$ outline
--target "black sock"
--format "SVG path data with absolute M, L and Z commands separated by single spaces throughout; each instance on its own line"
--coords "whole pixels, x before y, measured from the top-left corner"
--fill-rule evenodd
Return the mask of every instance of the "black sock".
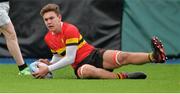
M 21 71 L 25 69 L 27 67 L 28 67 L 26 63 L 25 64 L 18 66 L 19 70 Z

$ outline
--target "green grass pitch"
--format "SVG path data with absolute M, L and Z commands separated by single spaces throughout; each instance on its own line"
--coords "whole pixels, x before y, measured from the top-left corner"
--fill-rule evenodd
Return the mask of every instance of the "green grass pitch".
M 139 66 L 135 65 L 132 65 L 124 66 L 120 68 L 115 70 L 114 72 L 122 71 L 123 72 L 132 72 L 139 71 L 144 72 L 148 75 L 147 79 L 143 80 L 131 80 L 125 79 L 127 80 L 109 79 L 76 79 L 76 78 L 73 71 L 70 66 L 60 70 L 58 70 L 53 72 L 54 74 L 54 79 L 34 79 L 30 76 L 18 76 L 18 70 L 16 65 L 14 64 L 0 64 L 0 93 L 53 93 L 104 93 L 139 93 L 137 92 L 146 93 L 175 93 L 180 92 L 180 64 L 147 64 Z

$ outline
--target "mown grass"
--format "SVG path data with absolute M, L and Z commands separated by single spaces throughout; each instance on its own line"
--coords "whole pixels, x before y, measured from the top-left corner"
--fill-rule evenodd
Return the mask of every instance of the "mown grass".
M 53 72 L 54 76 L 54 79 L 35 79 L 31 77 L 33 76 L 19 76 L 17 66 L 14 64 L 0 64 L 0 93 L 72 93 L 70 92 L 77 93 L 156 93 L 175 93 L 180 92 L 180 64 L 147 64 L 139 66 L 131 65 L 125 66 L 115 70 L 114 72 L 124 71 L 125 72 L 132 72 L 139 71 L 144 72 L 148 75 L 147 79 L 143 80 L 131 80 L 125 79 L 127 80 L 109 79 L 76 79 L 76 78 L 73 71 L 71 67 L 67 67 L 63 69 L 59 70 Z

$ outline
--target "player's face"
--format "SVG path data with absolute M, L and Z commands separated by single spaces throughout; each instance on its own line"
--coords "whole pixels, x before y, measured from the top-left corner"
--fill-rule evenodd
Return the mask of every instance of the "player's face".
M 47 28 L 51 31 L 55 33 L 62 31 L 61 30 L 61 18 L 59 14 L 58 16 L 55 12 L 51 11 L 50 12 L 46 12 L 43 16 L 44 21 Z

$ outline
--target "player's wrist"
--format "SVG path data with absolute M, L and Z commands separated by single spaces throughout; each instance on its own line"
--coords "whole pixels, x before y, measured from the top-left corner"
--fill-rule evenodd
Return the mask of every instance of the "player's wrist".
M 46 67 L 48 68 L 48 72 L 52 72 L 53 70 L 51 66 Z

